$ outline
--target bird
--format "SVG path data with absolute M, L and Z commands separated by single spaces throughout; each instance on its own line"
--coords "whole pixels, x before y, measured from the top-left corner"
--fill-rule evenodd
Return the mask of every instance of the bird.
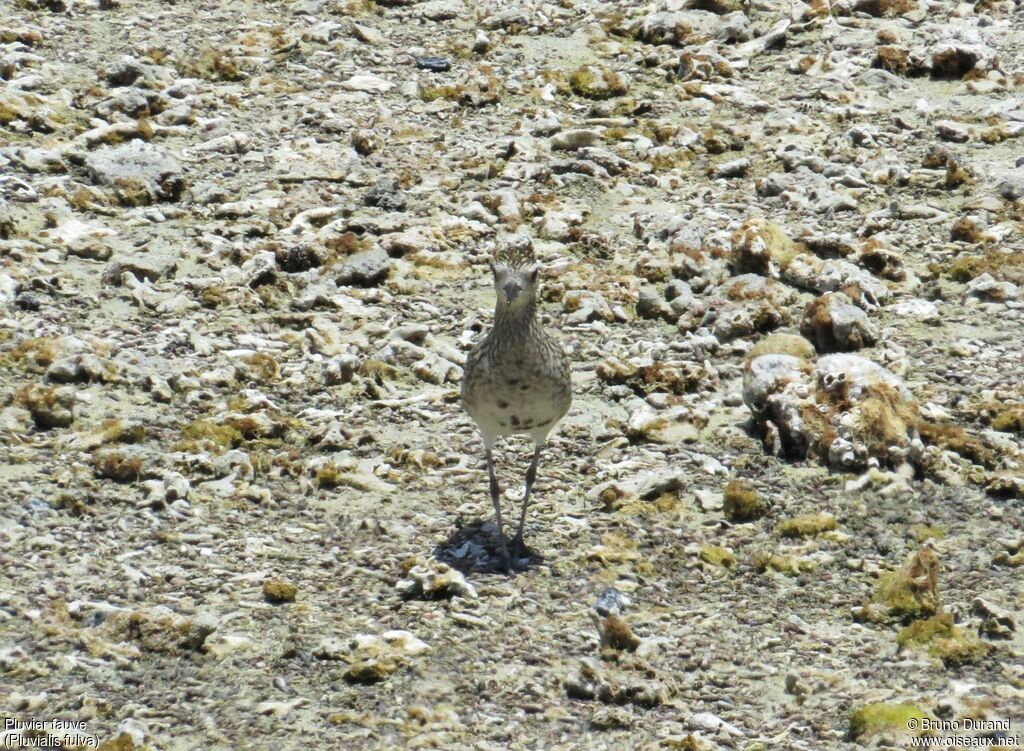
M 526 516 L 541 454 L 550 432 L 567 412 L 572 402 L 571 366 L 564 349 L 543 327 L 537 316 L 540 266 L 535 258 L 532 241 L 528 235 L 514 235 L 501 241 L 489 260 L 496 296 L 494 319 L 491 329 L 467 356 L 461 387 L 461 398 L 464 409 L 478 426 L 484 445 L 490 493 L 494 508 L 500 550 L 506 570 L 511 569 L 512 562 L 504 535 L 500 501 L 501 491 L 494 470 L 493 450 L 499 436 L 528 435 L 534 443 L 533 455 L 525 477 L 525 488 L 518 528 L 513 541 L 513 551 L 518 557 L 526 552 L 523 535 Z

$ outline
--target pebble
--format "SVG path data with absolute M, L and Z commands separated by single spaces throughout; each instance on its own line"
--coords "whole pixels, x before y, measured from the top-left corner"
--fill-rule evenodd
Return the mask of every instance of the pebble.
M 445 72 L 451 70 L 451 63 L 447 58 L 441 57 L 419 57 L 415 60 L 417 68 L 437 72 Z
M 368 250 L 358 252 L 347 258 L 338 269 L 335 281 L 340 286 L 370 286 L 378 284 L 387 276 L 392 266 L 392 261 L 388 254 L 383 248 L 377 246 Z

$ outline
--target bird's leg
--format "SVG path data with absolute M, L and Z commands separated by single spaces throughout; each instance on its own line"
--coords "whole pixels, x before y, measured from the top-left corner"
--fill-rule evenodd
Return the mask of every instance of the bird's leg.
M 511 561 L 504 536 L 503 529 L 500 502 L 500 489 L 495 475 L 492 452 L 490 448 L 486 448 L 486 455 L 487 467 L 489 475 L 490 492 L 495 512 L 498 537 L 501 552 L 503 559 L 503 564 L 507 569 L 510 565 Z
M 525 493 L 522 505 L 519 524 L 517 532 L 513 541 L 513 550 L 518 555 L 525 553 L 525 547 L 523 537 L 523 533 L 528 506 L 532 487 L 536 478 L 536 473 L 540 455 L 542 448 L 542 444 L 536 444 L 532 460 L 526 474 L 526 482 Z

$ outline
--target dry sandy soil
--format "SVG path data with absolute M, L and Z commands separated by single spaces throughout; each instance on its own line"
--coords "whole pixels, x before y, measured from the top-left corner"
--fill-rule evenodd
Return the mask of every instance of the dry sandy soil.
M 4 737 L 13 748 L 34 720 L 84 723 L 63 746 L 113 749 L 903 749 L 928 718 L 960 723 L 943 738 L 1024 737 L 1024 17 L 1019 2 L 298 0 L 297 2 L 0 0 L 0 708 L 20 729 Z M 531 556 L 511 576 L 498 569 L 489 495 L 476 431 L 457 395 L 465 353 L 487 327 L 494 304 L 486 259 L 507 233 L 527 233 L 544 265 L 543 316 L 574 360 L 574 404 L 544 454 L 527 528 Z M 743 386 L 751 352 L 797 352 L 793 373 L 808 379 L 763 412 Z M 838 350 L 883 366 L 889 389 L 826 399 L 821 357 Z M 499 471 L 512 515 L 530 446 L 519 439 L 503 443 Z

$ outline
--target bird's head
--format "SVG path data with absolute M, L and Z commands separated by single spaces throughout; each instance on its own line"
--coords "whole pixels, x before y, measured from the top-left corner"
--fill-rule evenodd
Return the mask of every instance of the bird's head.
M 528 237 L 518 236 L 511 241 L 504 243 L 488 261 L 493 275 L 499 309 L 511 311 L 529 308 L 535 303 L 540 274 L 540 267 L 534 257 L 532 246 Z

